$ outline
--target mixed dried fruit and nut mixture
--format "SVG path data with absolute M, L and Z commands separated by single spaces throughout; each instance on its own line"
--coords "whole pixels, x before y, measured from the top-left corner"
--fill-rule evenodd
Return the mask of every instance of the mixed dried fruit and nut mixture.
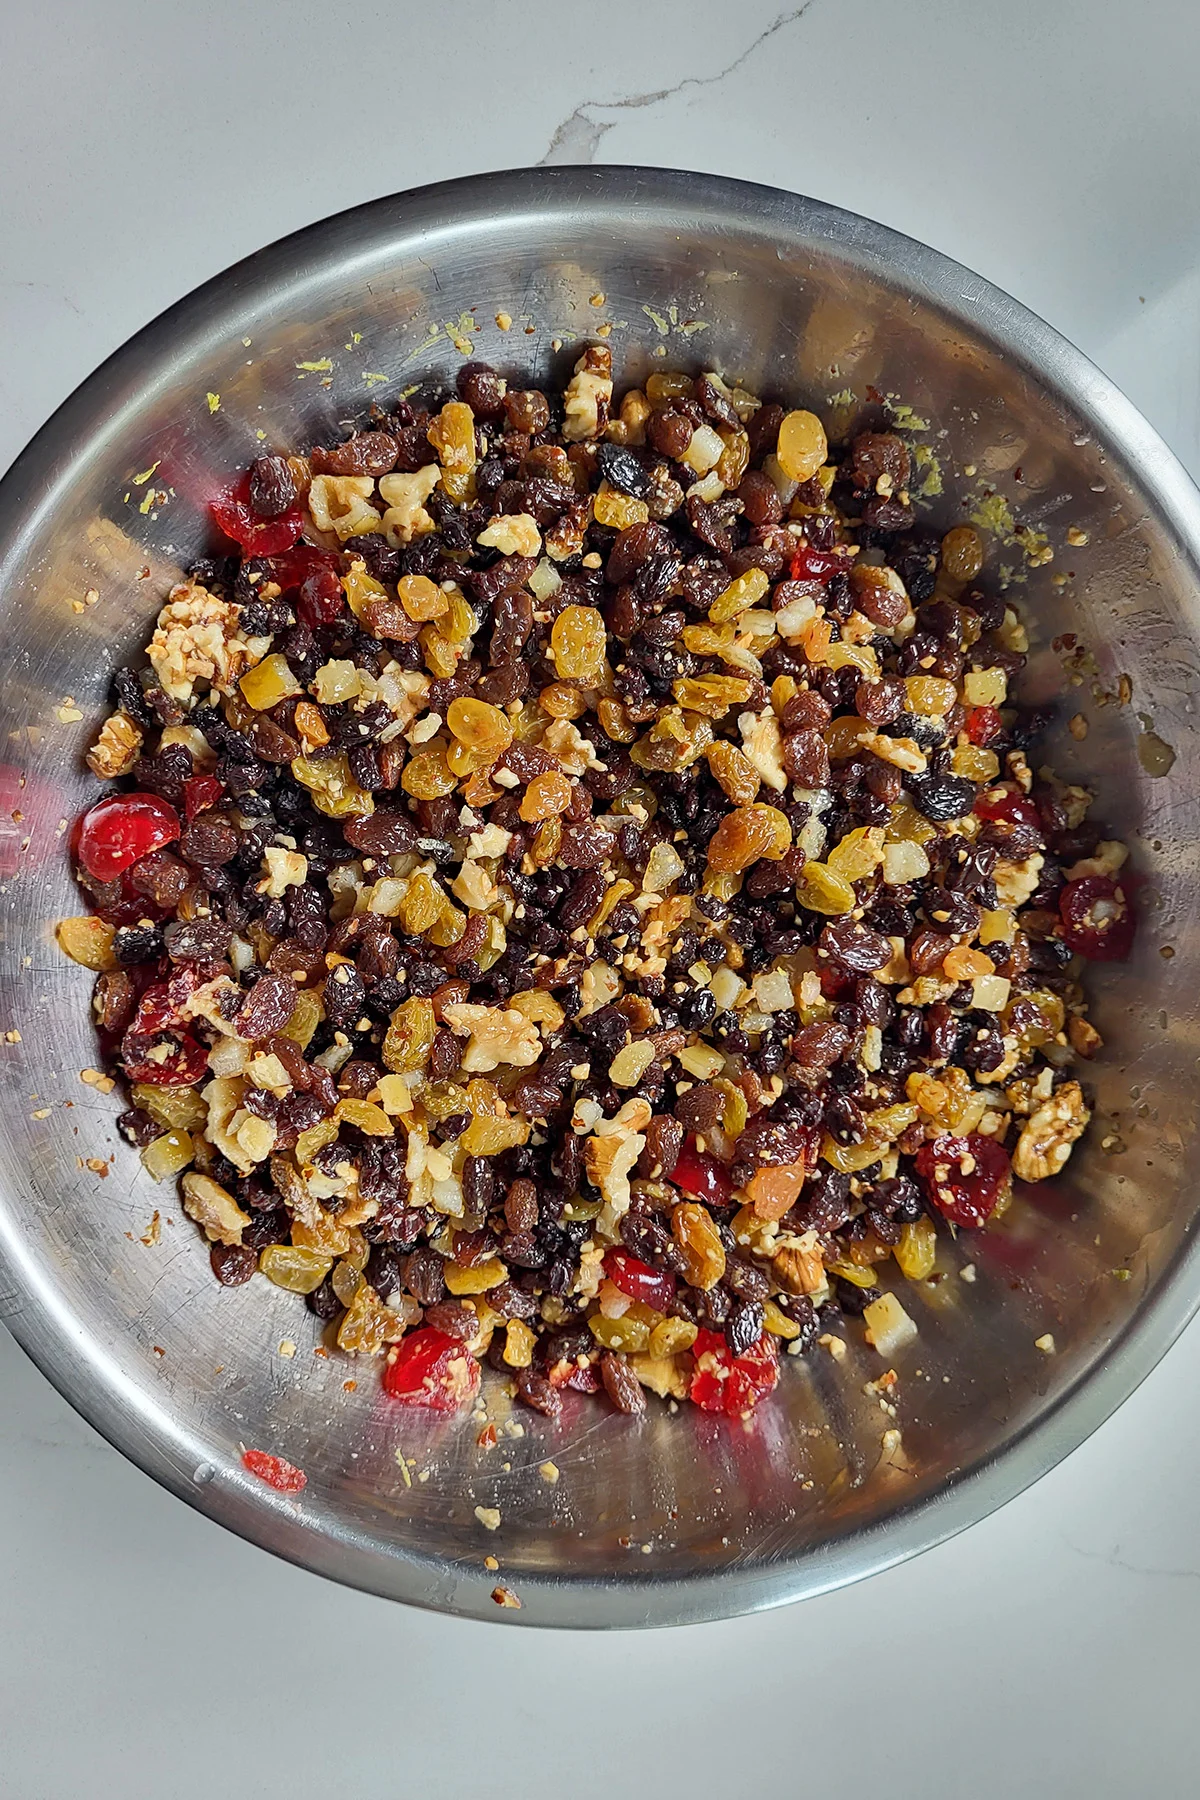
M 479 362 L 460 369 L 454 397 L 404 398 L 343 443 L 263 456 L 211 509 L 227 546 L 169 594 L 141 668 L 116 672 L 117 702 L 88 760 L 114 787 L 79 823 L 73 849 L 92 913 L 60 925 L 62 947 L 100 975 L 94 1005 L 106 1052 L 131 1086 L 122 1128 L 160 1180 L 177 1176 L 222 1284 L 263 1277 L 306 1298 L 345 1351 L 380 1357 L 384 1388 L 399 1401 L 450 1411 L 475 1393 L 485 1357 L 532 1408 L 554 1415 L 568 1386 L 638 1413 L 648 1391 L 740 1417 L 776 1385 L 780 1363 L 856 1317 L 886 1358 L 917 1331 L 901 1296 L 934 1271 L 939 1239 L 997 1217 L 1012 1186 L 1058 1174 L 1090 1116 L 1074 1066 L 1101 1042 L 1084 1015 L 1080 959 L 1122 960 L 1133 936 L 1121 847 L 1087 819 L 1091 795 L 1035 768 L 1030 751 L 1044 722 L 1011 702 L 1027 639 L 1014 610 L 982 580 L 983 542 L 965 525 L 939 537 L 913 516 L 909 449 L 878 408 L 833 447 L 819 418 L 733 389 L 717 374 L 656 373 L 615 405 L 609 349 L 589 346 L 561 394 L 516 387 Z

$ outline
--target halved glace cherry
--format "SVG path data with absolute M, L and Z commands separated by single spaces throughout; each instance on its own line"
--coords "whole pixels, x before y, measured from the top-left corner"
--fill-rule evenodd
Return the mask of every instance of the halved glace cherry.
M 973 1133 L 965 1137 L 944 1135 L 922 1146 L 914 1160 L 931 1203 L 951 1222 L 962 1227 L 977 1228 L 985 1223 L 1003 1194 L 1010 1179 L 1011 1167 L 1008 1155 L 993 1139 Z
M 442 1412 L 456 1411 L 474 1395 L 480 1384 L 481 1377 L 479 1364 L 460 1340 L 432 1327 L 422 1327 L 407 1334 L 383 1372 L 383 1386 L 388 1395 L 402 1403 Z
M 292 548 L 272 557 L 267 573 L 285 595 L 301 586 L 306 579 L 319 572 L 336 574 L 342 563 L 338 553 L 307 544 L 299 543 Z
M 991 705 L 983 705 L 969 710 L 967 715 L 965 729 L 972 744 L 983 747 L 989 744 L 1002 730 L 1002 721 L 999 711 Z
M 621 1249 L 612 1249 L 604 1257 L 605 1273 L 610 1281 L 631 1299 L 641 1302 L 659 1312 L 667 1311 L 675 1295 L 676 1279 L 670 1272 L 657 1269 Z
M 1015 788 L 993 787 L 984 791 L 975 802 L 974 811 L 977 816 L 985 820 L 1024 826 L 1044 837 L 1044 829 L 1040 813 L 1035 803 Z
M 729 1204 L 732 1192 L 732 1185 L 728 1170 L 717 1158 L 697 1150 L 693 1139 L 688 1139 L 681 1150 L 670 1178 L 673 1184 L 683 1191 L 710 1204 L 722 1206 Z
M 175 810 L 158 796 L 149 793 L 118 794 L 101 801 L 86 814 L 80 824 L 76 847 L 79 861 L 97 881 L 110 882 L 146 855 L 178 839 L 181 834 L 181 823 Z
M 792 580 L 811 579 L 825 581 L 834 573 L 845 566 L 845 560 L 839 556 L 804 545 L 797 550 L 790 559 L 790 574 Z
M 223 533 L 240 545 L 247 555 L 272 556 L 291 550 L 305 526 L 305 514 L 298 508 L 292 508 L 277 518 L 269 520 L 260 519 L 254 512 L 249 502 L 249 476 L 244 474 L 240 480 L 211 503 L 210 510 L 216 523 Z
M 1060 891 L 1059 904 L 1063 939 L 1072 951 L 1090 960 L 1123 961 L 1129 956 L 1137 923 L 1126 890 L 1119 882 L 1105 876 L 1090 876 L 1069 883 Z
M 219 803 L 224 796 L 225 791 L 223 783 L 213 775 L 197 775 L 184 780 L 184 802 L 186 818 L 189 824 L 202 812 L 210 809 Z
M 778 1355 L 772 1338 L 766 1333 L 742 1355 L 734 1356 L 723 1336 L 702 1328 L 693 1344 L 695 1369 L 688 1395 L 702 1410 L 724 1413 L 731 1417 L 744 1417 L 776 1385 L 779 1375 Z
M 337 575 L 332 569 L 323 568 L 306 575 L 300 586 L 296 612 L 303 623 L 313 628 L 333 623 L 346 614 L 345 594 Z

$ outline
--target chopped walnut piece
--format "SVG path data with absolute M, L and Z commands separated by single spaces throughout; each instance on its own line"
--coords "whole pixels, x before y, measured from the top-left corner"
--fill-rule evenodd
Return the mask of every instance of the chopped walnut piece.
M 124 711 L 117 711 L 104 722 L 96 741 L 87 754 L 86 761 L 92 772 L 102 780 L 115 779 L 129 772 L 138 758 L 143 741 L 143 733 Z
M 526 1068 L 536 1063 L 541 1053 L 541 1040 L 535 1027 L 517 1010 L 463 1003 L 447 1006 L 443 1013 L 444 1022 L 458 1035 L 470 1038 L 460 1066 L 469 1073 L 485 1073 L 495 1069 L 502 1063 Z
M 1002 860 L 997 862 L 993 877 L 999 902 L 1002 906 L 1015 907 L 1024 905 L 1038 885 L 1045 858 L 1039 854 L 1035 854 L 1018 863 Z
M 182 1180 L 184 1210 L 204 1229 L 209 1240 L 229 1246 L 241 1243 L 243 1230 L 252 1221 L 226 1190 L 208 1176 L 194 1171 L 187 1171 Z
M 438 464 L 431 464 L 412 473 L 396 473 L 383 476 L 379 482 L 379 490 L 387 509 L 383 514 L 382 527 L 389 543 L 395 548 L 403 548 L 417 537 L 435 530 L 435 522 L 425 508 L 425 503 L 441 479 Z
M 240 631 L 240 610 L 191 581 L 172 588 L 168 601 L 159 614 L 156 629 L 146 651 L 164 692 L 183 703 L 192 699 L 197 681 L 211 686 L 224 695 L 232 693 L 240 676 L 262 659 L 270 642 L 269 638 L 245 638 Z
M 604 346 L 589 346 L 576 362 L 574 373 L 563 394 L 564 415 L 563 436 L 568 442 L 577 442 L 598 437 L 607 423 L 613 391 L 611 350 Z
M 1082 1134 L 1091 1115 L 1077 1082 L 1066 1082 L 1028 1118 L 1013 1153 L 1013 1170 L 1020 1179 L 1031 1182 L 1041 1181 L 1059 1173 L 1069 1158 L 1073 1144 Z

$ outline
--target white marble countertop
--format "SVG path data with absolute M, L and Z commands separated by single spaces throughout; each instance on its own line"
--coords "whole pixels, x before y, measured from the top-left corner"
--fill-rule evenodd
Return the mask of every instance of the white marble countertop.
M 1194 1794 L 1193 1703 L 1200 1606 L 1200 1438 L 1194 1428 L 1200 1333 L 1195 1325 L 1133 1399 L 1067 1463 L 993 1518 L 916 1562 L 805 1606 L 711 1627 L 604 1638 L 509 1632 L 404 1610 L 318 1581 L 254 1550 L 176 1502 L 106 1447 L 0 1332 L 0 1792 L 5 1800 L 184 1800 L 340 1793 L 625 1796 L 880 1788 L 901 1800 Z M 789 186 L 870 214 L 956 256 L 1043 313 L 1123 385 L 1195 473 L 1200 472 L 1200 197 L 1194 69 L 1200 56 L 1200 12 L 1185 0 L 814 0 L 780 17 L 776 0 L 478 4 L 431 7 L 210 0 L 206 7 L 48 0 L 9 13 L 0 76 L 0 322 L 0 466 L 99 360 L 168 302 L 263 242 L 349 204 L 440 177 L 546 160 L 675 164 Z

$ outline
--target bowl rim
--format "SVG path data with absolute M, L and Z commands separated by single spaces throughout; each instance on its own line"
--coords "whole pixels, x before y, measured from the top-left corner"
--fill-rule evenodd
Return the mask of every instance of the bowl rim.
M 436 1610 L 510 1624 L 600 1628 L 691 1623 L 748 1613 L 829 1591 L 893 1566 L 950 1538 L 1025 1490 L 1090 1436 L 1145 1379 L 1200 1306 L 1200 1241 L 1186 1243 L 1106 1349 L 1045 1411 L 978 1464 L 871 1525 L 766 1563 L 677 1576 L 518 1575 L 522 1610 L 495 1608 L 489 1578 L 414 1552 L 387 1552 L 351 1528 L 306 1527 L 279 1498 L 233 1482 L 197 1479 L 195 1446 L 167 1412 L 132 1390 L 63 1303 L 53 1281 L 10 1231 L 0 1210 L 0 1319 L 65 1400 L 130 1461 L 210 1519 L 297 1565 L 361 1590 Z M 148 383 L 169 377 L 174 343 L 226 338 L 225 316 L 302 289 L 333 257 L 343 264 L 353 246 L 373 262 L 387 246 L 477 230 L 498 214 L 658 209 L 698 230 L 729 218 L 777 229 L 904 289 L 986 337 L 1076 412 L 1130 464 L 1168 534 L 1200 568 L 1200 494 L 1171 450 L 1116 385 L 1067 339 L 1001 289 L 929 246 L 855 213 L 780 189 L 714 174 L 616 164 L 521 168 L 466 176 L 384 196 L 303 227 L 227 268 L 163 311 L 114 352 L 62 402 L 0 479 L 0 571 L 15 558 L 82 457 L 120 430 L 125 412 L 145 403 Z

